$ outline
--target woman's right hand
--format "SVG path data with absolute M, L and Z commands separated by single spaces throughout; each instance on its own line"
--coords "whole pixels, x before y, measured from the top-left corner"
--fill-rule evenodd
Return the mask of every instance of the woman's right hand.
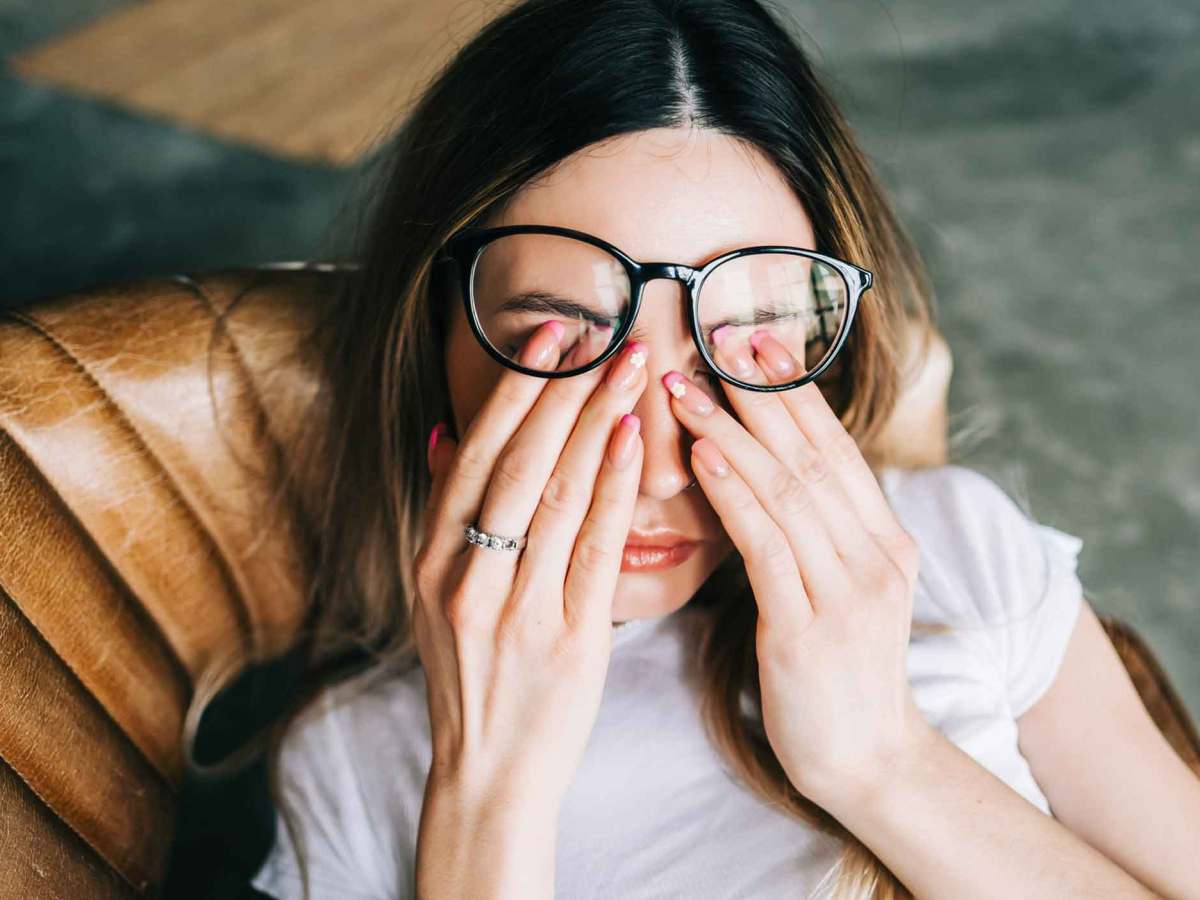
M 610 655 L 612 600 L 638 491 L 643 450 L 637 418 L 628 414 L 645 388 L 645 345 L 630 342 L 613 360 L 585 374 L 562 379 L 539 378 L 507 369 L 458 444 L 448 437 L 439 439 L 429 460 L 434 482 L 426 509 L 426 535 L 417 557 L 413 628 L 426 679 L 432 746 L 431 785 L 453 785 L 458 797 L 487 797 L 555 813 L 575 773 L 598 713 Z M 522 350 L 521 361 L 531 368 L 553 370 L 558 364 L 562 326 L 553 321 L 536 330 Z M 477 547 L 465 540 L 464 527 L 472 522 L 487 533 L 529 537 L 521 553 Z M 574 366 L 592 350 L 581 342 L 572 350 Z

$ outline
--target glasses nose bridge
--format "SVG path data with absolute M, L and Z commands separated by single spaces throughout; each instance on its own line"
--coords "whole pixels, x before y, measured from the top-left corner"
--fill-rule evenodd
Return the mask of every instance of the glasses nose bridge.
M 693 309 L 690 300 L 696 296 L 695 288 L 701 270 L 685 264 L 664 262 L 639 263 L 637 270 L 639 304 L 645 288 L 651 281 L 663 279 L 681 282 L 686 288 L 684 308 L 689 310 Z M 690 318 L 692 313 L 686 313 Z
M 690 266 L 683 264 L 660 262 L 642 263 L 639 268 L 640 281 L 643 287 L 651 281 L 655 280 L 664 279 L 679 281 L 690 289 L 694 286 L 698 270 Z

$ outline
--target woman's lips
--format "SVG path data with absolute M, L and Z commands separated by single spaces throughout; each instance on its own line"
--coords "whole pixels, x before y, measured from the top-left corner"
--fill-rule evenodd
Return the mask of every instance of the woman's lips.
M 684 541 L 668 546 L 626 544 L 623 551 L 621 571 L 630 571 L 643 572 L 669 569 L 685 561 L 695 550 L 700 543 L 696 541 Z

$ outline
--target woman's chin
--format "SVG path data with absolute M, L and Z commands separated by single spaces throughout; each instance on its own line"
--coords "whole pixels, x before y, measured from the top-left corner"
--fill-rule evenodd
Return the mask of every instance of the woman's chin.
M 683 606 L 703 581 L 703 576 L 697 580 L 697 573 L 688 571 L 689 566 L 681 565 L 666 569 L 649 569 L 642 571 L 620 571 L 613 600 L 612 621 L 623 621 L 638 618 L 651 618 L 663 616 Z
M 700 542 L 694 550 L 676 564 L 663 567 L 660 561 L 647 557 L 648 566 L 625 568 L 619 573 L 613 600 L 612 621 L 617 622 L 638 618 L 654 618 L 663 616 L 683 607 L 701 586 L 728 552 L 730 548 L 721 542 L 706 540 Z

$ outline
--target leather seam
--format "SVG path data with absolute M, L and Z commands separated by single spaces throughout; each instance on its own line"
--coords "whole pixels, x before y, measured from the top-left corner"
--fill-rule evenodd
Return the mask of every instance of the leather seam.
M 116 863 L 77 827 L 44 795 L 0 748 L 0 762 L 4 763 L 54 816 L 82 840 L 107 865 L 123 880 L 140 893 L 147 885 L 136 885 Z M 6 590 L 2 600 L 14 609 L 18 615 L 30 628 L 45 645 L 53 657 L 59 660 L 75 679 L 79 681 L 77 673 L 57 652 L 37 627 L 25 616 L 24 612 Z M 86 694 L 93 700 L 104 716 L 112 721 L 106 709 L 94 699 L 94 695 L 80 682 Z M 131 741 L 118 724 L 114 723 L 117 733 L 132 745 Z M 158 774 L 154 766 L 147 761 L 148 769 Z M 139 749 L 133 745 L 135 753 L 144 759 Z M 174 798 L 175 794 L 168 783 L 169 794 Z
M 129 432 L 161 473 L 168 490 L 179 501 L 180 507 L 192 522 L 212 551 L 211 557 L 219 570 L 227 590 L 240 600 L 241 596 L 219 546 L 188 499 L 180 488 L 170 471 L 153 451 L 144 436 L 109 391 L 105 389 L 89 368 L 60 340 L 36 318 L 20 311 L 11 311 L 7 314 L 15 321 L 21 322 L 41 336 L 69 361 L 93 386 Z M 239 626 L 243 650 L 248 647 L 251 635 L 251 625 L 247 612 L 241 603 L 233 603 L 234 611 Z
M 263 432 L 270 438 L 274 460 L 277 466 L 282 455 L 282 445 L 271 426 L 271 422 L 257 384 L 251 375 L 252 369 L 246 362 L 242 349 L 232 331 L 224 329 L 231 347 L 238 367 L 254 399 Z M 176 282 L 189 288 L 203 303 L 214 320 L 214 326 L 219 325 L 223 315 L 204 286 L 193 275 L 181 274 L 173 277 Z M 255 284 L 251 283 L 243 289 L 243 294 L 253 288 Z
M 122 881 L 139 893 L 145 892 L 147 884 L 140 885 L 136 884 L 120 869 L 113 862 L 109 857 L 63 816 L 57 810 L 0 751 L 0 761 L 17 777 L 45 808 L 91 849 L 102 862 Z
M 241 347 L 232 331 L 224 328 L 221 313 L 207 290 L 191 274 L 175 275 L 173 280 L 187 287 L 201 300 L 214 321 L 214 329 L 221 328 L 228 339 L 238 369 L 254 400 L 259 426 L 268 439 L 271 447 L 271 464 L 275 475 L 285 470 L 283 447 L 274 430 L 257 384 L 252 376 L 252 369 L 247 363 Z M 293 493 L 289 487 L 287 491 L 289 505 L 295 506 Z M 239 298 L 255 286 L 252 282 L 244 288 Z M 295 521 L 302 522 L 302 517 L 294 516 Z M 211 342 L 208 348 L 211 354 Z
M 43 643 L 54 658 L 58 660 L 78 685 L 88 699 L 127 741 L 135 752 L 155 774 L 172 797 L 177 797 L 178 793 L 172 781 L 129 735 L 108 709 L 99 699 L 75 666 L 61 654 L 47 636 L 27 615 L 17 599 L 17 595 L 5 582 L 0 570 L 0 600 L 9 603 Z M 101 559 L 107 561 L 90 534 L 79 522 L 74 513 L 47 481 L 22 448 L 9 434 L 6 429 L 0 428 L 0 435 L 26 459 L 42 479 L 48 490 L 60 503 L 64 514 L 76 523 L 78 531 Z M 190 681 L 186 670 L 154 620 L 141 607 L 140 602 L 132 605 L 136 616 L 143 618 L 165 648 L 173 664 L 186 683 Z M 117 572 L 113 571 L 112 576 L 120 585 L 126 598 L 133 595 Z
M 213 320 L 213 330 L 220 328 L 227 338 L 238 369 L 254 400 L 257 411 L 258 424 L 270 443 L 271 450 L 270 459 L 273 476 L 279 478 L 281 472 L 288 482 L 283 485 L 288 510 L 292 520 L 308 540 L 310 530 L 308 520 L 291 484 L 282 443 L 276 433 L 251 368 L 233 331 L 224 327 L 223 316 L 228 315 L 239 301 L 258 285 L 257 280 L 266 267 L 261 266 L 254 269 L 251 277 L 223 312 L 219 310 L 211 295 L 202 283 L 193 275 L 185 273 L 174 274 L 171 280 L 187 288 L 203 303 Z M 306 265 L 302 270 L 308 271 L 312 266 Z M 249 622 L 248 627 L 253 629 L 254 623 Z

